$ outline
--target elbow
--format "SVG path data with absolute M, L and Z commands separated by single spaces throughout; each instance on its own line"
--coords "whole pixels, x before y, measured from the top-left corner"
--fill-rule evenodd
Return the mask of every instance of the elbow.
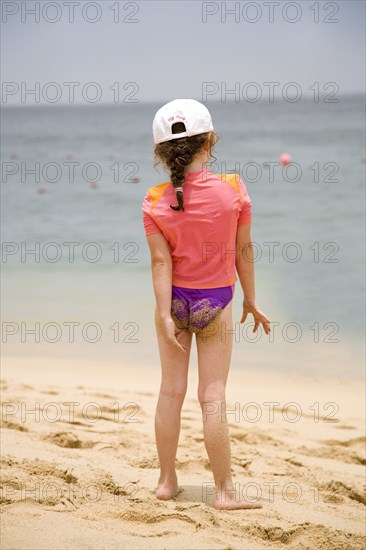
M 170 268 L 170 263 L 165 260 L 167 259 L 159 258 L 155 258 L 151 260 L 151 265 L 152 269 L 159 269 Z
M 254 249 L 252 241 L 251 240 L 246 243 L 238 248 L 236 255 L 235 263 L 236 265 L 241 264 L 243 260 L 248 260 L 252 259 L 253 255 L 253 251 Z

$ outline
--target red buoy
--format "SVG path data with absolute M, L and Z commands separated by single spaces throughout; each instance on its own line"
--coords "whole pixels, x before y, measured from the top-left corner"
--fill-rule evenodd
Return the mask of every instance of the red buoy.
M 280 163 L 282 166 L 286 166 L 291 163 L 291 158 L 289 154 L 287 153 L 282 153 L 280 156 Z

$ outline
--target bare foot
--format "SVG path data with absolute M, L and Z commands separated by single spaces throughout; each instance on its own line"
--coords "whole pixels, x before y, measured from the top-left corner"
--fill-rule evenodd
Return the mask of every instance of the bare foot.
M 157 498 L 163 500 L 168 500 L 173 498 L 181 491 L 178 487 L 177 478 L 161 480 L 160 478 L 155 493 Z
M 227 510 L 250 509 L 256 509 L 263 508 L 262 504 L 258 502 L 250 502 L 243 499 L 239 499 L 237 500 L 233 499 L 229 499 L 223 495 L 215 499 L 214 507 L 219 510 Z

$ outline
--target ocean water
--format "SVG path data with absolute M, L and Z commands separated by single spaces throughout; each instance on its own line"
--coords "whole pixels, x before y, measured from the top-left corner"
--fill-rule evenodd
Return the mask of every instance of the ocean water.
M 3 353 L 34 353 L 100 356 L 106 360 L 146 362 L 158 360 L 153 322 L 154 299 L 148 249 L 142 223 L 141 203 L 148 188 L 169 179 L 163 169 L 154 169 L 151 126 L 153 117 L 160 104 L 132 104 L 119 106 L 85 106 L 13 107 L 2 110 L 2 291 Z M 234 345 L 234 363 L 241 369 L 250 364 L 260 368 L 360 375 L 363 369 L 365 282 L 365 162 L 364 96 L 346 96 L 334 104 L 304 100 L 297 103 L 208 103 L 220 141 L 215 148 L 215 158 L 210 167 L 215 172 L 238 171 L 245 182 L 253 204 L 252 238 L 257 252 L 255 265 L 257 302 L 275 324 L 271 343 L 262 333 L 260 341 L 254 341 L 250 334 L 240 334 Z M 241 315 L 242 293 L 238 279 L 234 299 L 234 318 L 238 321 Z M 284 152 L 290 153 L 293 163 L 286 168 L 279 166 L 279 155 Z

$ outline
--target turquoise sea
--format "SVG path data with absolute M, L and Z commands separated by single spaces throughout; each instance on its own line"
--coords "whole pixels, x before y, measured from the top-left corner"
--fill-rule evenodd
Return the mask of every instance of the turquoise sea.
M 2 110 L 2 304 L 3 354 L 90 357 L 106 361 L 156 364 L 158 357 L 153 321 L 154 300 L 147 244 L 142 223 L 141 203 L 148 188 L 169 179 L 165 171 L 153 169 L 152 119 L 160 104 L 130 104 L 119 106 L 62 106 L 10 107 Z M 234 342 L 233 363 L 234 367 L 306 372 L 313 375 L 361 376 L 364 368 L 365 298 L 365 104 L 363 96 L 344 96 L 336 103 L 314 102 L 307 98 L 295 104 L 282 101 L 251 103 L 207 103 L 221 139 L 215 150 L 216 160 L 209 166 L 216 172 L 240 171 L 253 203 L 252 239 L 257 251 L 255 267 L 257 300 L 274 324 L 271 342 L 262 332 L 258 341 L 254 341 L 250 331 L 238 326 Z M 238 322 L 241 315 L 242 291 L 237 280 L 234 299 L 234 320 Z M 290 153 L 293 163 L 286 168 L 279 166 L 279 155 L 284 152 Z

